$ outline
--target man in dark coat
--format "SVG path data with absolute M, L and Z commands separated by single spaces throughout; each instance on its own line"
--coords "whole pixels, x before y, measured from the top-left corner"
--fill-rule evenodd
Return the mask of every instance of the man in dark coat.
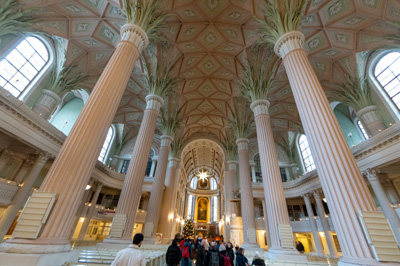
M 172 243 L 168 248 L 166 255 L 166 262 L 168 266 L 175 266 L 179 264 L 181 259 L 181 254 L 179 246 L 178 246 L 176 241 L 175 238 L 172 242 Z

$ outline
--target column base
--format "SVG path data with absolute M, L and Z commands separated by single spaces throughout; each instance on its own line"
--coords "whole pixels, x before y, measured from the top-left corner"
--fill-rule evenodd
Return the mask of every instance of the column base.
M 102 243 L 97 243 L 96 246 L 100 248 L 107 249 L 122 249 L 127 248 L 131 243 L 132 245 L 132 240 L 129 239 L 113 238 L 108 237 L 104 239 Z
M 55 266 L 60 266 L 65 265 L 66 262 L 78 262 L 80 250 L 73 250 L 68 252 L 49 254 L 18 254 L 4 253 L 0 253 L 0 265 L 17 266 L 46 266 L 50 265 Z
M 67 252 L 71 250 L 71 246 L 68 240 L 60 240 L 38 239 L 34 240 L 20 239 L 10 239 L 5 242 L 0 244 L 0 252 L 8 253 L 27 254 L 46 254 Z
M 339 266 L 355 266 L 366 265 L 364 266 L 373 265 L 383 265 L 387 266 L 396 265 L 400 265 L 397 263 L 385 263 L 379 262 L 374 259 L 353 258 L 346 257 L 341 257 L 338 263 Z
M 151 237 L 145 237 L 143 241 L 143 244 L 145 245 L 149 245 L 162 244 L 158 241 L 160 240 L 153 236 Z
M 265 254 L 265 258 L 272 261 L 291 261 L 303 263 L 307 263 L 308 261 L 307 256 L 299 253 L 297 250 L 293 249 L 270 248 L 269 248 L 267 253 L 266 251 Z
M 240 246 L 246 250 L 261 250 L 263 251 L 262 247 L 261 249 L 260 246 L 256 243 L 244 243 Z

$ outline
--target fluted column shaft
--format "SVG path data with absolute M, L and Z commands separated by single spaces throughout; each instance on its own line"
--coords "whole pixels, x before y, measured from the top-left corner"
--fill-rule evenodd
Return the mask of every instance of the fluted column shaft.
M 239 164 L 240 182 L 241 200 L 243 228 L 243 235 L 244 245 L 257 245 L 255 227 L 255 219 L 254 204 L 251 178 L 250 173 L 248 146 L 249 140 L 241 138 L 236 140 L 236 144 L 238 145 L 238 158 Z
M 370 265 L 377 264 L 370 250 L 357 216 L 358 210 L 377 211 L 374 203 L 352 153 L 345 139 L 335 116 L 319 81 L 308 59 L 306 52 L 303 48 L 304 36 L 301 32 L 289 32 L 279 38 L 275 45 L 275 52 L 282 57 L 287 74 L 303 126 L 309 142 L 323 190 L 328 201 L 335 227 L 343 253 L 342 263 L 349 263 Z
M 94 194 L 92 198 L 91 204 L 81 228 L 80 232 L 79 233 L 78 240 L 84 240 L 85 235 L 89 225 L 91 219 L 96 209 L 96 203 L 98 199 L 100 192 L 103 186 L 101 183 L 98 183 Z
M 139 49 L 143 49 L 148 43 L 147 37 L 144 31 L 135 25 L 124 25 L 121 30 L 122 41 L 118 44 L 116 49 L 90 95 L 71 131 L 64 143 L 56 159 L 41 186 L 40 191 L 56 193 L 57 198 L 50 215 L 38 239 L 32 241 L 32 244 L 50 244 L 69 245 L 68 234 L 81 199 L 105 139 L 108 130 L 121 100 L 136 61 L 139 56 Z M 18 243 L 19 239 L 13 242 Z
M 235 213 L 236 209 L 235 211 L 234 203 L 230 201 L 233 199 L 233 195 L 234 185 L 236 190 L 237 189 L 236 174 L 236 162 L 231 160 L 226 162 L 227 166 L 226 165 L 225 178 L 224 186 L 225 198 L 225 214 L 227 217 L 231 217 L 233 213 Z M 235 214 L 238 215 L 238 213 Z
M 231 201 L 233 198 L 233 187 L 235 182 L 236 184 L 236 162 L 231 160 L 226 162 L 225 179 L 224 183 L 225 211 L 224 239 L 228 240 L 230 239 L 230 222 L 228 226 L 228 222 L 231 218 L 234 212 L 237 216 L 238 214 L 235 210 L 235 204 Z
M 265 199 L 262 199 L 262 203 L 264 218 L 264 222 L 266 231 L 266 235 L 267 243 L 266 243 L 268 246 L 269 248 L 271 241 L 269 227 L 268 219 L 267 214 L 266 204 Z
M 309 219 L 312 232 L 316 249 L 317 250 L 317 254 L 321 256 L 324 254 L 323 251 L 321 239 L 319 234 L 316 222 L 314 218 L 314 215 L 312 207 L 310 200 L 310 196 L 307 194 L 303 195 L 308 215 L 308 219 Z
M 2 217 L 0 221 L 0 241 L 4 238 L 8 230 L 12 224 L 15 218 L 22 206 L 22 205 L 29 195 L 35 181 L 43 167 L 46 163 L 49 157 L 48 153 L 40 153 L 32 169 L 22 185 L 18 190 L 15 195 L 10 204 L 7 208 Z
M 320 194 L 322 192 L 318 191 L 314 191 L 313 193 L 314 197 L 317 207 L 317 211 L 320 218 L 320 220 L 325 236 L 328 247 L 330 253 L 330 257 L 334 258 L 338 257 L 336 246 L 335 246 L 332 234 L 326 215 L 325 211 Z
M 88 199 L 89 194 L 91 190 L 92 189 L 87 189 L 87 191 L 85 187 L 85 191 L 83 195 L 77 211 L 72 224 L 70 232 L 68 238 L 70 240 L 72 239 L 77 226 L 80 218 L 81 216 L 85 216 L 86 214 L 87 213 L 83 214 L 83 211 L 86 203 Z M 92 180 L 91 180 L 88 185 L 92 186 L 93 182 Z
M 144 115 L 135 144 L 130 162 L 121 193 L 116 212 L 116 214 L 122 214 L 126 215 L 126 224 L 121 239 L 127 240 L 131 240 L 136 214 L 140 200 L 146 167 L 154 135 L 158 114 L 164 100 L 160 97 L 155 95 L 148 95 L 146 98 L 147 104 Z
M 398 243 L 400 243 L 400 220 L 395 211 L 392 207 L 379 180 L 378 173 L 373 169 L 368 169 L 363 173 L 368 179 L 369 183 L 370 183 L 376 197 L 385 216 L 388 220 L 392 228 L 395 237 Z
M 170 158 L 165 183 L 165 188 L 163 196 L 160 217 L 158 224 L 158 231 L 162 234 L 164 239 L 170 239 L 172 235 L 171 230 L 175 230 L 173 228 L 174 221 L 170 221 L 171 217 L 175 218 L 174 217 L 174 213 L 176 208 L 177 186 L 176 185 L 180 160 L 181 159 L 175 158 Z
M 11 153 L 7 150 L 2 150 L 2 152 L 0 154 L 0 174 L 5 167 L 6 166 L 8 161 L 9 161 L 9 155 Z
M 363 108 L 359 110 L 356 114 L 359 119 L 360 119 L 366 130 L 369 134 L 371 136 L 373 136 L 377 134 L 386 129 L 386 127 L 378 113 L 378 109 L 376 105 L 372 105 Z
M 159 154 L 158 159 L 158 166 L 156 170 L 149 201 L 149 205 L 146 217 L 145 225 L 143 233 L 145 237 L 155 236 L 157 232 L 161 208 L 161 203 L 163 196 L 163 192 L 168 161 L 168 158 L 171 144 L 173 140 L 173 137 L 164 134 L 161 138 L 161 145 Z M 169 197 L 168 201 L 173 201 L 173 199 Z
M 16 175 L 15 179 L 14 180 L 17 184 L 22 182 L 27 173 L 29 169 L 29 168 L 32 164 L 29 160 L 25 160 L 23 164 Z
M 270 121 L 270 117 L 268 113 L 269 103 L 267 100 L 257 100 L 252 103 L 250 107 L 254 113 L 257 133 L 257 137 L 262 171 L 264 192 L 269 230 L 271 241 L 269 249 L 282 249 L 279 233 L 279 224 L 290 224 L 287 208 L 286 200 L 284 195 L 282 182 L 272 130 Z

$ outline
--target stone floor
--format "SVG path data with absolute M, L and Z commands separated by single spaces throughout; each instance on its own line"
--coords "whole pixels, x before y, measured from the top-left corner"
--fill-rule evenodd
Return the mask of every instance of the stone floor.
M 64 264 L 66 266 L 103 266 L 110 265 L 116 254 L 118 250 L 112 250 L 98 249 L 96 246 L 97 243 L 93 241 L 84 241 L 80 242 L 72 242 L 72 248 L 80 250 L 79 262 L 72 262 Z M 279 261 L 281 262 L 266 261 L 266 265 L 283 266 L 302 266 L 311 265 L 332 266 L 337 265 L 338 260 L 333 260 L 329 258 L 324 258 L 305 254 L 307 255 L 308 263 L 291 262 Z M 146 266 L 160 266 L 164 265 L 164 261 L 149 260 Z M 150 249 L 154 249 L 154 246 L 142 246 L 143 250 L 145 251 Z M 167 246 L 159 246 L 159 251 L 164 247 L 166 251 Z M 250 263 L 253 259 L 248 257 Z

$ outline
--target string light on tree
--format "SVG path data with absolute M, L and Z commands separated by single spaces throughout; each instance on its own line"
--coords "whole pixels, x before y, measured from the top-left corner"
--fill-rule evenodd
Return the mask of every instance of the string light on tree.
M 183 228 L 183 235 L 186 237 L 195 235 L 194 234 L 194 230 L 193 221 L 189 219 L 188 220 L 187 219 Z

